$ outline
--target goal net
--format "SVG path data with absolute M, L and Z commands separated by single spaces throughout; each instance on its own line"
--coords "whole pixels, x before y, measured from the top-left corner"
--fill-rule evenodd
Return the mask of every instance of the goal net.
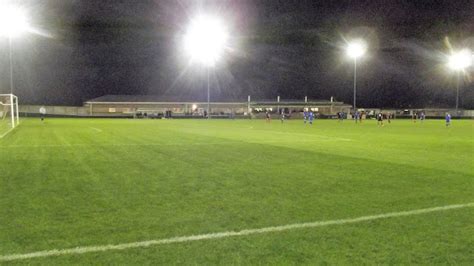
M 17 126 L 18 126 L 19 122 L 18 99 L 16 95 L 10 94 L 0 94 L 0 138 L 4 137 L 7 134 Z

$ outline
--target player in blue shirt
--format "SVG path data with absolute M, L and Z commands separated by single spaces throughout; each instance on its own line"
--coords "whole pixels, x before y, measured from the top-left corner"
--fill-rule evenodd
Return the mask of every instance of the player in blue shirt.
M 447 128 L 449 126 L 450 126 L 451 119 L 451 115 L 448 113 L 446 113 L 445 119 Z
M 304 124 L 306 124 L 308 116 L 308 112 L 305 110 L 303 113 Z
M 314 118 L 314 114 L 311 110 L 309 113 L 309 122 L 312 126 Z

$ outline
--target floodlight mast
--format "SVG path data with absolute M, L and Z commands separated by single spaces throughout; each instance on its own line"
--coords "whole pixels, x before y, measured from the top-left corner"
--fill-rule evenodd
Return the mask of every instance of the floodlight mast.
M 357 82 L 357 57 L 354 57 L 354 73 L 353 94 L 353 100 L 354 116 L 356 111 L 357 110 L 356 105 L 356 100 Z
M 356 102 L 357 82 L 357 59 L 365 54 L 366 48 L 364 42 L 360 40 L 349 42 L 346 48 L 346 52 L 349 57 L 354 59 L 354 73 L 353 94 L 353 103 L 354 115 L 356 111 Z
M 8 38 L 9 46 L 9 52 L 10 74 L 10 92 L 12 95 L 14 87 L 13 68 L 12 42 L 12 39 L 18 36 L 29 28 L 28 23 L 24 14 L 21 10 L 13 6 L 5 5 L 0 5 L 0 36 Z
M 210 119 L 210 68 L 213 67 L 223 52 L 227 41 L 227 32 L 220 20 L 211 16 L 200 16 L 192 21 L 185 36 L 185 48 L 192 60 L 196 60 L 207 68 L 207 118 Z
M 456 113 L 458 116 L 459 112 L 459 94 L 460 88 L 461 72 L 472 65 L 472 56 L 471 52 L 467 49 L 464 49 L 460 51 L 452 54 L 451 54 L 448 59 L 448 67 L 457 72 L 456 91 Z
M 12 38 L 10 37 L 8 38 L 9 44 L 9 54 L 10 72 L 10 93 L 13 94 L 14 81 L 13 80 L 13 70 L 12 47 Z
M 460 83 L 460 71 L 457 71 L 456 89 L 456 104 L 455 108 L 456 110 L 456 114 L 460 113 L 459 112 L 458 109 L 459 111 L 459 99 Z
M 210 117 L 210 79 L 209 66 L 207 66 L 207 119 L 211 118 Z

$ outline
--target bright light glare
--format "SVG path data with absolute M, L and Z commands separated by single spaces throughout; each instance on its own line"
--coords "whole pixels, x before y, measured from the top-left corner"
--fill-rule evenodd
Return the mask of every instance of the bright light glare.
M 0 5 L 0 36 L 7 37 L 16 37 L 23 32 L 27 31 L 29 27 L 27 22 L 26 17 L 23 11 L 16 7 L 7 5 Z
M 192 59 L 211 67 L 221 56 L 224 51 L 228 37 L 226 30 L 222 22 L 218 19 L 214 17 L 201 16 L 194 20 L 193 20 L 186 33 L 185 38 L 185 49 Z
M 349 43 L 348 44 L 346 48 L 346 52 L 348 56 L 355 59 L 365 54 L 366 50 L 366 46 L 364 42 L 360 40 L 356 40 L 358 41 L 353 41 Z
M 454 70 L 462 70 L 472 65 L 472 55 L 471 53 L 467 48 L 456 53 L 454 53 L 449 57 L 448 64 L 449 68 L 450 68 Z

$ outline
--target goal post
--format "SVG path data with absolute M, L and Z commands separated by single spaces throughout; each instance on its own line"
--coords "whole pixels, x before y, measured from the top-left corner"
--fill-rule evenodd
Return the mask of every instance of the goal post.
M 0 94 L 0 138 L 4 137 L 7 134 L 12 130 L 19 125 L 19 114 L 18 97 L 12 94 Z

